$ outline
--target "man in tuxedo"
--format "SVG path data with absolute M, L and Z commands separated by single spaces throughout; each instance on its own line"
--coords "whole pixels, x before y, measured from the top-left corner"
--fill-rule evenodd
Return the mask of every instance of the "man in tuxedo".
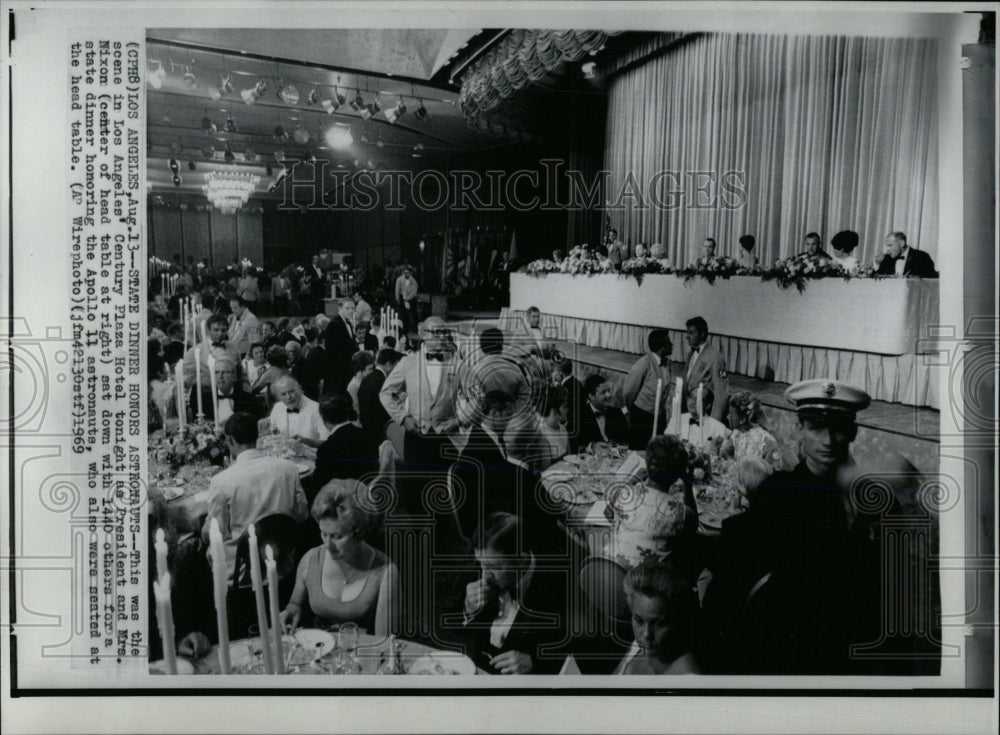
M 215 402 L 213 399 L 210 386 L 202 388 L 202 405 L 206 420 L 215 421 L 215 414 L 214 407 L 218 404 L 219 412 L 218 420 L 221 425 L 232 415 L 237 412 L 258 415 L 258 404 L 253 398 L 243 391 L 237 378 L 237 365 L 227 356 L 218 358 L 215 363 L 216 383 L 217 392 Z
M 353 374 L 351 363 L 351 357 L 357 350 L 357 346 L 353 326 L 353 321 L 355 304 L 352 298 L 341 298 L 339 302 L 338 314 L 332 317 L 324 333 L 324 343 L 328 364 L 329 389 L 345 389 Z
M 625 254 L 625 247 L 620 241 L 616 230 L 612 230 L 610 234 L 612 239 L 607 248 L 607 256 L 615 270 L 620 270 L 622 261 L 627 257 Z
M 318 255 L 313 255 L 311 261 L 311 265 L 305 269 L 309 277 L 309 298 L 311 302 L 311 309 L 312 313 L 318 313 L 323 311 L 323 301 L 326 296 L 327 288 L 324 272 L 320 264 L 320 259 Z
M 379 394 L 381 403 L 393 421 L 387 432 L 403 458 L 404 463 L 416 474 L 430 476 L 445 471 L 450 462 L 445 453 L 449 449 L 453 451 L 458 422 L 455 410 L 455 398 L 457 390 L 457 365 L 451 348 L 451 330 L 440 317 L 429 317 L 420 327 L 421 346 L 416 352 L 405 355 L 387 377 Z M 406 494 L 419 493 L 422 483 L 417 482 Z
M 241 358 L 245 356 L 251 345 L 261 341 L 262 337 L 262 330 L 260 321 L 249 309 L 246 301 L 240 296 L 233 296 L 229 302 L 231 313 L 228 335 L 230 344 L 236 349 Z
M 235 365 L 239 365 L 239 356 L 226 340 L 228 325 L 226 317 L 219 315 L 212 315 L 207 321 L 207 333 L 208 341 L 197 344 L 188 349 L 184 357 L 184 384 L 190 391 L 190 406 L 193 412 L 197 412 L 197 405 L 195 389 L 202 391 L 202 414 L 206 409 L 204 398 L 205 392 L 211 397 L 211 386 L 208 359 L 211 355 L 216 361 L 224 359 Z
M 354 421 L 354 414 L 351 397 L 344 391 L 338 390 L 325 394 L 319 405 L 319 412 L 330 435 L 318 446 L 315 469 L 306 489 L 310 502 L 322 487 L 332 479 L 356 479 L 370 481 L 378 469 L 375 451 L 365 440 L 364 432 Z
M 273 407 L 269 417 L 271 424 L 281 432 L 296 439 L 304 444 L 316 448 L 328 437 L 329 433 L 320 416 L 318 403 L 305 396 L 298 382 L 290 374 L 279 378 L 274 384 L 272 390 L 278 401 Z
M 935 268 L 934 260 L 924 251 L 915 249 L 908 246 L 905 233 L 899 232 L 893 232 L 886 235 L 884 254 L 877 271 L 879 275 L 903 277 L 937 278 L 939 275 Z
M 717 347 L 710 343 L 707 321 L 702 317 L 696 316 L 686 321 L 687 338 L 691 351 L 684 369 L 683 397 L 682 406 L 687 406 L 692 395 L 696 395 L 698 384 L 704 384 L 713 397 L 711 405 L 703 405 L 705 413 L 720 422 L 724 422 L 727 412 L 729 394 L 728 373 L 725 359 Z
M 391 349 L 383 349 L 378 351 L 374 370 L 362 380 L 358 392 L 359 418 L 368 444 L 377 449 L 385 439 L 387 423 L 391 420 L 378 396 L 387 377 L 403 357 L 401 353 Z
M 587 377 L 583 384 L 583 402 L 580 409 L 580 423 L 579 434 L 575 437 L 571 437 L 571 444 L 577 452 L 593 442 L 613 442 L 625 444 L 629 442 L 631 432 L 626 418 L 620 409 L 612 405 L 613 397 L 612 386 L 603 375 L 594 374 Z

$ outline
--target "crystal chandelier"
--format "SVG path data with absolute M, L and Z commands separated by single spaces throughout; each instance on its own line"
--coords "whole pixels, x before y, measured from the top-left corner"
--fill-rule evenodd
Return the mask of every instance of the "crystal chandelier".
M 232 171 L 214 171 L 205 174 L 206 184 L 203 188 L 204 193 L 214 208 L 225 214 L 234 214 L 245 205 L 261 180 L 259 175 L 244 172 Z

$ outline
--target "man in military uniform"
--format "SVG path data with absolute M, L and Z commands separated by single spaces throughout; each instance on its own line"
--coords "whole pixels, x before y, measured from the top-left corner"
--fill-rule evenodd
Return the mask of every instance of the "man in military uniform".
M 794 674 L 937 674 L 939 663 L 935 620 L 928 621 L 931 597 L 927 590 L 926 558 L 903 546 L 886 543 L 883 523 L 902 520 L 910 531 L 923 521 L 900 511 L 901 489 L 917 476 L 911 465 L 888 459 L 862 468 L 851 460 L 850 447 L 857 435 L 856 413 L 868 407 L 871 398 L 862 390 L 839 381 L 816 379 L 793 384 L 784 394 L 798 412 L 800 462 L 792 471 L 779 471 L 763 482 L 748 511 L 724 522 L 714 576 L 705 598 L 710 640 L 718 650 L 733 646 L 716 665 L 733 673 Z M 898 595 L 909 586 L 919 592 L 904 599 Z

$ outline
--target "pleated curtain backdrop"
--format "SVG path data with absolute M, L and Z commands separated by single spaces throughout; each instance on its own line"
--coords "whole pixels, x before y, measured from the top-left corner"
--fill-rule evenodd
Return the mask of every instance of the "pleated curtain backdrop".
M 716 238 L 720 254 L 737 255 L 739 236 L 749 233 L 757 237 L 757 255 L 764 266 L 802 250 L 805 233 L 818 231 L 827 250 L 835 232 L 851 228 L 861 235 L 856 257 L 869 264 L 881 253 L 885 234 L 896 229 L 907 233 L 910 243 L 937 257 L 937 46 L 934 40 L 721 34 L 697 36 L 665 55 L 620 75 L 610 83 L 605 165 L 608 172 L 608 203 L 613 203 L 622 190 L 642 191 L 642 199 L 621 196 L 622 211 L 611 211 L 612 222 L 628 244 L 663 242 L 675 266 L 686 266 L 700 256 L 705 237 Z M 726 172 L 740 172 L 745 198 L 722 190 Z M 711 197 L 740 204 L 733 208 L 710 202 Z M 648 188 L 652 179 L 655 198 L 668 207 L 655 207 Z M 678 172 L 679 178 L 655 175 L 664 171 Z

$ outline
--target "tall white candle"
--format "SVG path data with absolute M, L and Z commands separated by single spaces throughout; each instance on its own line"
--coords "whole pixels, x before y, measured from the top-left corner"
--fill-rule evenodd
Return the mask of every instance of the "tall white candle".
M 167 294 L 166 277 L 167 279 L 166 273 L 161 273 L 161 292 L 165 297 Z
M 156 562 L 157 578 L 161 578 L 169 572 L 167 560 L 168 550 L 163 529 L 161 528 L 156 531 L 154 547 L 156 556 Z
M 158 628 L 161 639 L 167 674 L 177 675 L 177 668 L 175 644 L 175 632 L 172 614 L 170 583 L 171 578 L 169 573 L 164 573 L 158 580 L 153 582 L 154 597 Z
M 178 360 L 175 366 L 176 400 L 176 406 L 179 423 L 179 428 L 181 431 L 185 428 L 186 420 L 186 407 L 184 383 L 184 369 L 182 360 Z
M 269 602 L 272 624 L 271 631 L 273 643 L 275 672 L 279 674 L 285 673 L 282 637 L 283 632 L 280 620 L 280 614 L 278 596 L 278 579 L 275 559 L 271 546 L 267 545 L 265 549 L 265 563 L 269 589 Z
M 255 599 L 260 640 L 263 653 L 265 673 L 270 674 L 274 673 L 271 651 L 271 645 L 268 638 L 267 612 L 264 594 L 260 563 L 259 548 L 254 524 L 248 525 L 248 533 L 251 576 Z
M 227 608 L 228 577 L 225 550 L 223 540 L 217 519 L 213 517 L 210 523 L 209 537 L 212 560 L 214 599 L 217 616 L 217 620 L 219 643 L 218 648 L 221 674 L 229 674 L 231 670 L 230 649 Z
M 181 312 L 183 327 L 183 353 L 187 354 L 188 344 L 190 320 L 186 304 L 184 299 L 181 300 Z
M 697 407 L 699 430 L 699 441 L 701 446 L 704 446 L 704 433 L 703 410 L 703 398 L 704 388 L 703 383 L 699 383 L 697 390 Z
M 201 343 L 203 344 L 207 342 L 207 319 L 200 320 L 201 336 Z
M 214 423 L 217 428 L 220 424 L 219 415 L 217 379 L 215 367 L 216 361 L 213 355 L 210 352 L 207 359 L 209 374 L 211 395 Z
M 681 424 L 681 412 L 682 414 L 681 404 L 683 396 L 683 378 L 676 378 L 674 393 L 671 402 L 671 416 L 665 432 L 676 436 L 680 436 Z
M 663 386 L 663 380 L 662 377 L 657 380 L 654 408 L 654 420 L 652 432 L 652 437 L 656 437 L 658 432 L 658 426 Z
M 204 345 L 195 351 L 195 388 L 197 407 L 197 420 L 202 420 L 204 416 L 203 409 L 203 404 L 201 378 L 201 355 L 204 350 L 208 350 L 210 355 L 210 346 Z

